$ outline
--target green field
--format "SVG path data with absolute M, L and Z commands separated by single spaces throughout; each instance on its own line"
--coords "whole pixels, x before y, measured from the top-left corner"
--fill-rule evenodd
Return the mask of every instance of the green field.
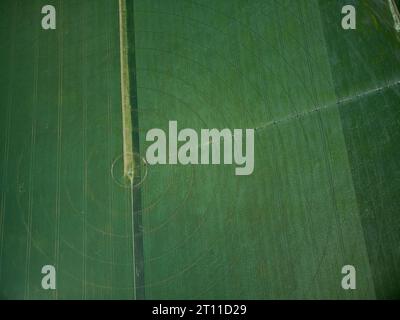
M 400 152 L 396 144 L 400 139 L 400 35 L 393 29 L 393 19 L 386 0 L 351 1 L 339 0 L 127 0 L 128 50 L 134 150 L 142 158 L 147 149 L 146 133 L 153 128 L 167 129 L 169 120 L 178 120 L 178 128 L 255 128 L 255 169 L 251 176 L 236 176 L 231 165 L 168 165 L 142 166 L 138 186 L 131 188 L 123 176 L 119 2 L 115 0 L 28 0 L 2 0 L 0 8 L 0 299 L 400 299 Z M 48 3 L 57 9 L 57 30 L 41 29 L 41 7 Z M 357 8 L 357 30 L 343 30 L 341 8 L 350 2 Z M 54 264 L 57 274 L 57 290 L 43 290 L 41 267 Z M 357 290 L 342 290 L 343 265 L 353 265 L 357 271 Z

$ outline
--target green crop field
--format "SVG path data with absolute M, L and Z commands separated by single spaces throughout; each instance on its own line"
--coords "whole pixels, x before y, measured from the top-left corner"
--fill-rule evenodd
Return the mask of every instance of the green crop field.
M 0 299 L 400 299 L 400 163 L 400 41 L 387 0 L 126 0 L 126 20 L 121 19 L 121 0 L 1 0 L 0 5 Z M 169 121 L 177 121 L 178 128 L 254 129 L 254 170 L 251 175 L 238 176 L 232 165 L 151 165 L 144 159 L 151 144 L 145 136 L 154 127 L 168 132 Z M 128 81 L 135 175 L 132 185 L 124 175 L 124 121 L 122 112 L 124 81 Z M 357 13 L 357 29 L 342 29 L 342 6 L 352 3 Z M 56 30 L 42 30 L 42 7 L 48 3 L 56 8 Z M 342 267 L 348 265 L 355 266 L 357 286 L 353 291 L 342 289 Z M 55 266 L 56 289 L 45 290 L 42 285 L 42 266 Z M 130 65 L 121 64 L 123 44 Z M 126 28 L 127 42 L 121 42 L 121 29 Z M 125 71 L 129 79 L 120 78 Z

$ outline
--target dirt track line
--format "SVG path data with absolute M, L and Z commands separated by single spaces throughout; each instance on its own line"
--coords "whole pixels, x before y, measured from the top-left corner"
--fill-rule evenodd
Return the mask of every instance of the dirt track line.
M 134 172 L 133 143 L 132 140 L 132 121 L 131 116 L 130 93 L 129 68 L 128 61 L 128 48 L 127 25 L 127 19 L 126 0 L 119 0 L 119 17 L 120 51 L 121 79 L 121 102 L 122 112 L 123 134 L 123 150 L 124 172 L 124 176 L 128 178 L 133 182 Z
M 131 203 L 130 204 L 132 211 L 131 219 L 132 237 L 132 262 L 134 283 L 133 286 L 133 291 L 134 299 L 137 300 L 136 272 L 137 274 L 136 266 L 135 243 L 135 224 L 133 196 L 134 182 L 134 166 L 132 130 L 132 122 L 130 98 L 130 86 L 128 49 L 127 18 L 127 7 L 126 0 L 119 0 L 119 11 L 120 57 L 121 79 L 121 100 L 123 128 L 123 150 L 124 172 L 124 176 L 130 180 L 131 187 L 130 194 Z

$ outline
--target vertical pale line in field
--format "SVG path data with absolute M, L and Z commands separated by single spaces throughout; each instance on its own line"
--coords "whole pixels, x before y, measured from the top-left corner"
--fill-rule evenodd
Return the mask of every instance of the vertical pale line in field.
M 17 22 L 18 3 L 15 0 L 14 4 L 12 24 L 12 33 L 9 55 L 9 72 L 8 70 L 9 81 L 7 93 L 8 94 L 7 101 L 7 109 L 5 132 L 5 142 L 2 157 L 4 154 L 1 180 L 2 182 L 2 193 L 0 209 L 0 285 L 1 287 L 4 260 L 3 257 L 5 241 L 4 235 L 5 231 L 4 227 L 6 211 L 7 189 L 5 186 L 8 182 L 8 170 L 11 138 L 12 116 L 12 112 L 14 105 L 13 98 L 13 88 L 15 63 L 16 30 Z
M 134 231 L 133 196 L 134 166 L 133 150 L 132 129 L 131 107 L 130 102 L 130 85 L 129 76 L 128 53 L 127 15 L 127 9 L 126 0 L 119 0 L 120 44 L 120 56 L 121 78 L 121 96 L 123 131 L 123 150 L 124 172 L 124 176 L 130 180 L 131 186 L 131 190 L 132 222 L 132 246 L 133 272 L 134 282 L 133 287 L 134 299 L 136 299 L 136 276 L 135 245 L 134 240 L 135 236 Z
M 32 229 L 34 194 L 34 178 L 35 166 L 36 144 L 36 120 L 38 97 L 38 80 L 39 58 L 39 36 L 37 30 L 36 35 L 36 39 L 34 55 L 33 89 L 32 106 L 31 136 L 30 155 L 29 178 L 28 213 L 27 233 L 26 254 L 25 275 L 26 273 L 25 290 L 25 299 L 30 299 L 30 267 L 31 257 L 32 235 Z
M 87 79 L 87 72 L 85 68 L 84 71 L 81 84 L 83 89 L 82 100 L 82 159 L 83 165 L 82 178 L 82 205 L 83 209 L 82 228 L 83 233 L 82 242 L 82 299 L 87 300 L 87 265 L 86 261 L 87 253 L 87 225 L 88 203 L 87 199 L 88 189 L 88 164 L 87 145 L 88 141 L 87 137 L 88 127 L 88 98 L 87 94 L 88 90 Z M 81 49 L 82 66 L 87 67 L 87 45 L 85 40 L 89 36 L 85 32 L 82 37 Z M 81 28 L 87 25 L 87 10 L 82 12 L 81 21 Z
M 107 19 L 107 60 L 106 76 L 107 90 L 107 122 L 108 132 L 107 151 L 108 161 L 111 163 L 113 160 L 113 114 L 112 112 L 113 98 L 111 95 L 111 83 L 110 79 L 112 78 L 111 73 L 111 67 L 112 57 L 111 53 L 112 49 L 112 44 L 111 39 L 113 34 L 111 33 L 112 27 L 110 20 L 111 19 Z M 109 199 L 108 203 L 109 225 L 108 229 L 109 235 L 109 253 L 111 261 L 110 266 L 110 273 L 109 271 L 111 293 L 110 294 L 113 299 L 113 288 L 114 266 L 114 257 L 113 234 L 113 185 L 112 176 L 108 174 L 108 195 Z
M 388 0 L 390 8 L 394 21 L 394 26 L 396 31 L 399 32 L 400 32 L 400 16 L 398 8 L 396 4 L 395 0 Z
M 132 131 L 131 110 L 129 93 L 130 91 L 129 75 L 128 60 L 128 49 L 127 26 L 127 21 L 126 0 L 119 0 L 119 17 L 120 39 L 120 54 L 121 76 L 121 103 L 122 107 L 123 137 L 123 150 L 124 172 L 124 176 L 133 181 L 134 173 L 133 144 L 132 139 Z
M 60 226 L 61 204 L 61 177 L 62 155 L 63 148 L 62 143 L 62 137 L 63 121 L 62 117 L 63 113 L 63 90 L 64 70 L 63 61 L 64 57 L 63 50 L 64 46 L 63 31 L 63 19 L 59 19 L 61 20 L 61 32 L 58 33 L 58 91 L 57 114 L 58 112 L 57 121 L 57 149 L 56 172 L 56 194 L 55 217 L 55 266 L 59 273 L 60 248 Z M 54 290 L 54 294 L 56 301 L 58 298 L 58 290 Z M 63 8 L 62 1 L 59 1 L 59 6 L 61 9 L 61 13 Z

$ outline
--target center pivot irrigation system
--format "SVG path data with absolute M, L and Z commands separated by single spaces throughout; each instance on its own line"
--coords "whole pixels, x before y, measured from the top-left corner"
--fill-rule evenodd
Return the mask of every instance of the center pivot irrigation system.
M 134 284 L 134 291 L 135 299 L 144 299 L 145 294 L 144 289 L 143 238 L 143 233 L 141 211 L 141 201 L 140 190 L 136 184 L 141 175 L 140 163 L 135 163 L 142 161 L 140 157 L 135 157 L 139 150 L 139 138 L 134 133 L 138 125 L 136 84 L 135 65 L 135 57 L 133 21 L 133 1 L 127 0 L 119 0 L 120 62 L 121 101 L 122 115 L 123 160 L 123 177 L 128 181 L 131 192 L 132 218 L 132 249 Z M 400 33 L 400 14 L 396 0 L 387 0 L 394 22 L 394 29 Z

